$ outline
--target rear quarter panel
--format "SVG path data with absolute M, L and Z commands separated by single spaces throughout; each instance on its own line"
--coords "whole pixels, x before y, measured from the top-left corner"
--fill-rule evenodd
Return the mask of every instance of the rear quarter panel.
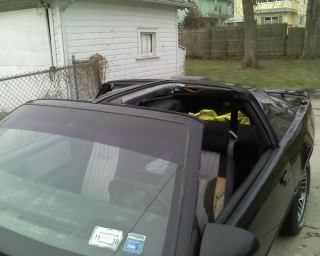
M 301 180 L 303 175 L 303 171 L 308 163 L 312 153 L 314 145 L 314 131 L 315 133 L 314 124 L 314 120 L 311 102 L 309 100 L 308 103 L 300 105 L 292 124 L 287 134 L 280 143 L 280 147 L 285 148 L 292 168 L 295 184 L 297 188 Z

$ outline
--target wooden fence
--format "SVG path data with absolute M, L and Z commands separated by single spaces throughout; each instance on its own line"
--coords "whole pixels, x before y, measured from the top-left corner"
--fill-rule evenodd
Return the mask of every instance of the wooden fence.
M 303 51 L 304 41 L 305 29 L 303 28 L 289 28 L 288 33 L 287 48 L 286 46 L 287 53 L 286 51 L 287 56 L 295 57 L 296 58 L 301 56 Z
M 244 31 L 242 26 L 232 26 L 228 27 L 222 27 L 197 30 L 184 30 L 179 33 L 179 43 L 187 49 L 187 57 L 204 58 L 224 58 L 244 55 L 243 54 L 243 45 Z M 257 56 L 283 56 L 287 55 L 294 56 L 300 53 L 300 52 L 303 47 L 304 29 L 297 28 L 288 28 L 286 24 L 273 24 L 269 25 L 257 25 Z

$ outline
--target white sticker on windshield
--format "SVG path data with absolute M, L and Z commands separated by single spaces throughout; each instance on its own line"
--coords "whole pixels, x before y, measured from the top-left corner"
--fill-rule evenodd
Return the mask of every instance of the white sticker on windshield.
M 96 226 L 89 241 L 89 245 L 104 248 L 108 248 L 114 251 L 116 251 L 121 243 L 123 239 L 123 232 L 121 231 L 107 228 L 101 227 Z

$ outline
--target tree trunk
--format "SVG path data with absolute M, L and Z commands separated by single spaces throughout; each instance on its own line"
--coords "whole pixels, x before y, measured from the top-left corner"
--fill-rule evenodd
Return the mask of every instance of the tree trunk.
M 320 0 L 309 0 L 308 2 L 306 27 L 305 38 L 303 54 L 302 58 L 307 58 L 314 59 L 312 58 L 320 57 L 320 7 Z
M 244 25 L 244 55 L 242 63 L 242 67 L 245 68 L 257 68 L 258 66 L 256 55 L 256 25 L 254 19 L 253 0 L 242 0 L 243 7 Z

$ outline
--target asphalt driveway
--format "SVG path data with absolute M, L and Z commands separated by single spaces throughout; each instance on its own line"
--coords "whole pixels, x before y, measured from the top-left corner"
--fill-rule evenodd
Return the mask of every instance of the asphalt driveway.
M 311 185 L 310 196 L 305 228 L 301 232 L 298 237 L 290 238 L 279 237 L 272 250 L 270 253 L 270 256 L 320 256 L 320 100 L 314 100 L 313 103 L 314 112 L 316 119 L 316 142 L 313 154 L 311 161 Z

